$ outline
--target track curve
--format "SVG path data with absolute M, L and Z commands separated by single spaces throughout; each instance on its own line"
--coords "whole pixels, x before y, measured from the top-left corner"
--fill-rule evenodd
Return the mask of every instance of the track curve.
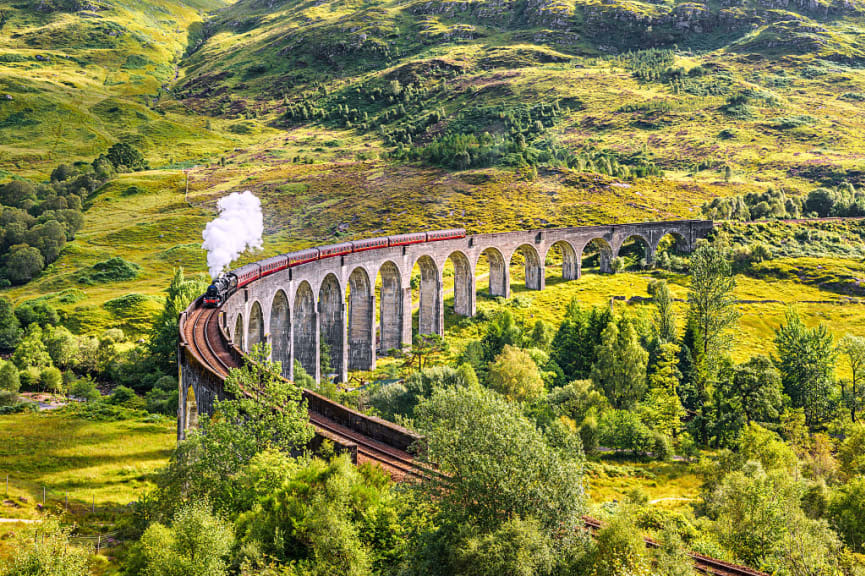
M 316 431 L 326 438 L 342 440 L 341 444 L 356 446 L 358 463 L 371 463 L 378 466 L 398 481 L 423 478 L 428 472 L 406 451 L 393 447 L 353 430 L 314 410 L 309 410 L 310 421 Z M 220 331 L 219 324 L 219 308 L 204 308 L 200 302 L 195 302 L 181 320 L 181 331 L 182 339 L 201 364 L 209 369 L 214 376 L 224 381 L 231 369 L 241 367 L 236 358 L 237 354 L 232 353 Z

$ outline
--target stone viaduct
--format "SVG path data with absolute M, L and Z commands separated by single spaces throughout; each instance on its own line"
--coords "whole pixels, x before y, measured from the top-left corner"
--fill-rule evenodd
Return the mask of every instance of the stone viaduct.
M 454 269 L 454 313 L 471 317 L 476 311 L 477 266 L 484 258 L 489 266 L 489 294 L 509 298 L 511 289 L 510 264 L 517 252 L 522 255 L 527 290 L 545 289 L 545 260 L 555 248 L 561 255 L 563 280 L 579 280 L 583 253 L 590 244 L 599 252 L 600 272 L 612 272 L 612 262 L 629 238 L 642 242 L 647 264 L 651 264 L 662 238 L 671 235 L 680 250 L 692 251 L 698 239 L 706 237 L 712 228 L 712 221 L 690 220 L 522 231 L 471 235 L 464 238 L 376 249 L 310 262 L 267 276 L 235 292 L 222 307 L 221 327 L 237 347 L 247 352 L 254 343 L 270 342 L 274 359 L 282 362 L 284 377 L 292 379 L 295 359 L 317 380 L 321 379 L 319 357 L 321 341 L 327 342 L 337 379 L 345 381 L 350 370 L 374 370 L 377 355 L 410 344 L 413 338 L 412 291 L 417 291 L 419 334 L 444 334 L 444 267 L 449 259 Z M 412 287 L 412 272 L 416 265 L 420 271 L 419 281 Z

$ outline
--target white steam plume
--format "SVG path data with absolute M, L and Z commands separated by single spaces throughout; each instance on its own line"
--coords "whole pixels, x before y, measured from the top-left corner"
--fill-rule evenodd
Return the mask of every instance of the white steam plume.
M 217 205 L 219 216 L 207 224 L 202 234 L 204 241 L 201 247 L 207 251 L 207 261 L 210 274 L 214 279 L 246 249 L 258 249 L 262 248 L 263 218 L 260 200 L 248 190 L 241 193 L 236 192 L 220 199 Z

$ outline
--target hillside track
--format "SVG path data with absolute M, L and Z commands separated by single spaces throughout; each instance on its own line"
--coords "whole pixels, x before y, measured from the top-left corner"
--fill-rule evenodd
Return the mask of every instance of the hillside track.
M 358 464 L 368 462 L 377 465 L 398 481 L 424 478 L 429 472 L 417 464 L 410 454 L 363 435 L 348 428 L 317 412 L 309 410 L 309 418 L 316 431 L 324 431 L 331 436 L 335 436 L 349 445 L 356 445 Z M 230 370 L 239 366 L 220 333 L 218 322 L 219 308 L 205 308 L 199 304 L 191 309 L 182 326 L 184 340 L 201 363 L 215 375 L 224 381 Z

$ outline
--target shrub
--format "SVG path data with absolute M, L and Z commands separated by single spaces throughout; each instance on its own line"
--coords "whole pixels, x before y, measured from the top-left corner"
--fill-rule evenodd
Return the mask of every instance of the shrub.
M 43 389 L 55 393 L 63 393 L 63 379 L 61 371 L 54 367 L 47 367 L 42 370 L 40 374 L 40 384 Z
M 5 362 L 0 359 L 0 390 L 13 394 L 17 394 L 21 386 L 19 374 L 17 367 L 11 362 Z
M 99 262 L 84 271 L 80 272 L 77 277 L 78 282 L 89 285 L 92 284 L 128 280 L 136 278 L 140 269 L 138 265 L 127 261 L 120 257 L 112 257 L 107 260 Z
M 68 393 L 71 397 L 82 399 L 88 402 L 92 402 L 101 398 L 101 394 L 97 388 L 94 380 L 90 376 L 73 381 L 68 388 Z

